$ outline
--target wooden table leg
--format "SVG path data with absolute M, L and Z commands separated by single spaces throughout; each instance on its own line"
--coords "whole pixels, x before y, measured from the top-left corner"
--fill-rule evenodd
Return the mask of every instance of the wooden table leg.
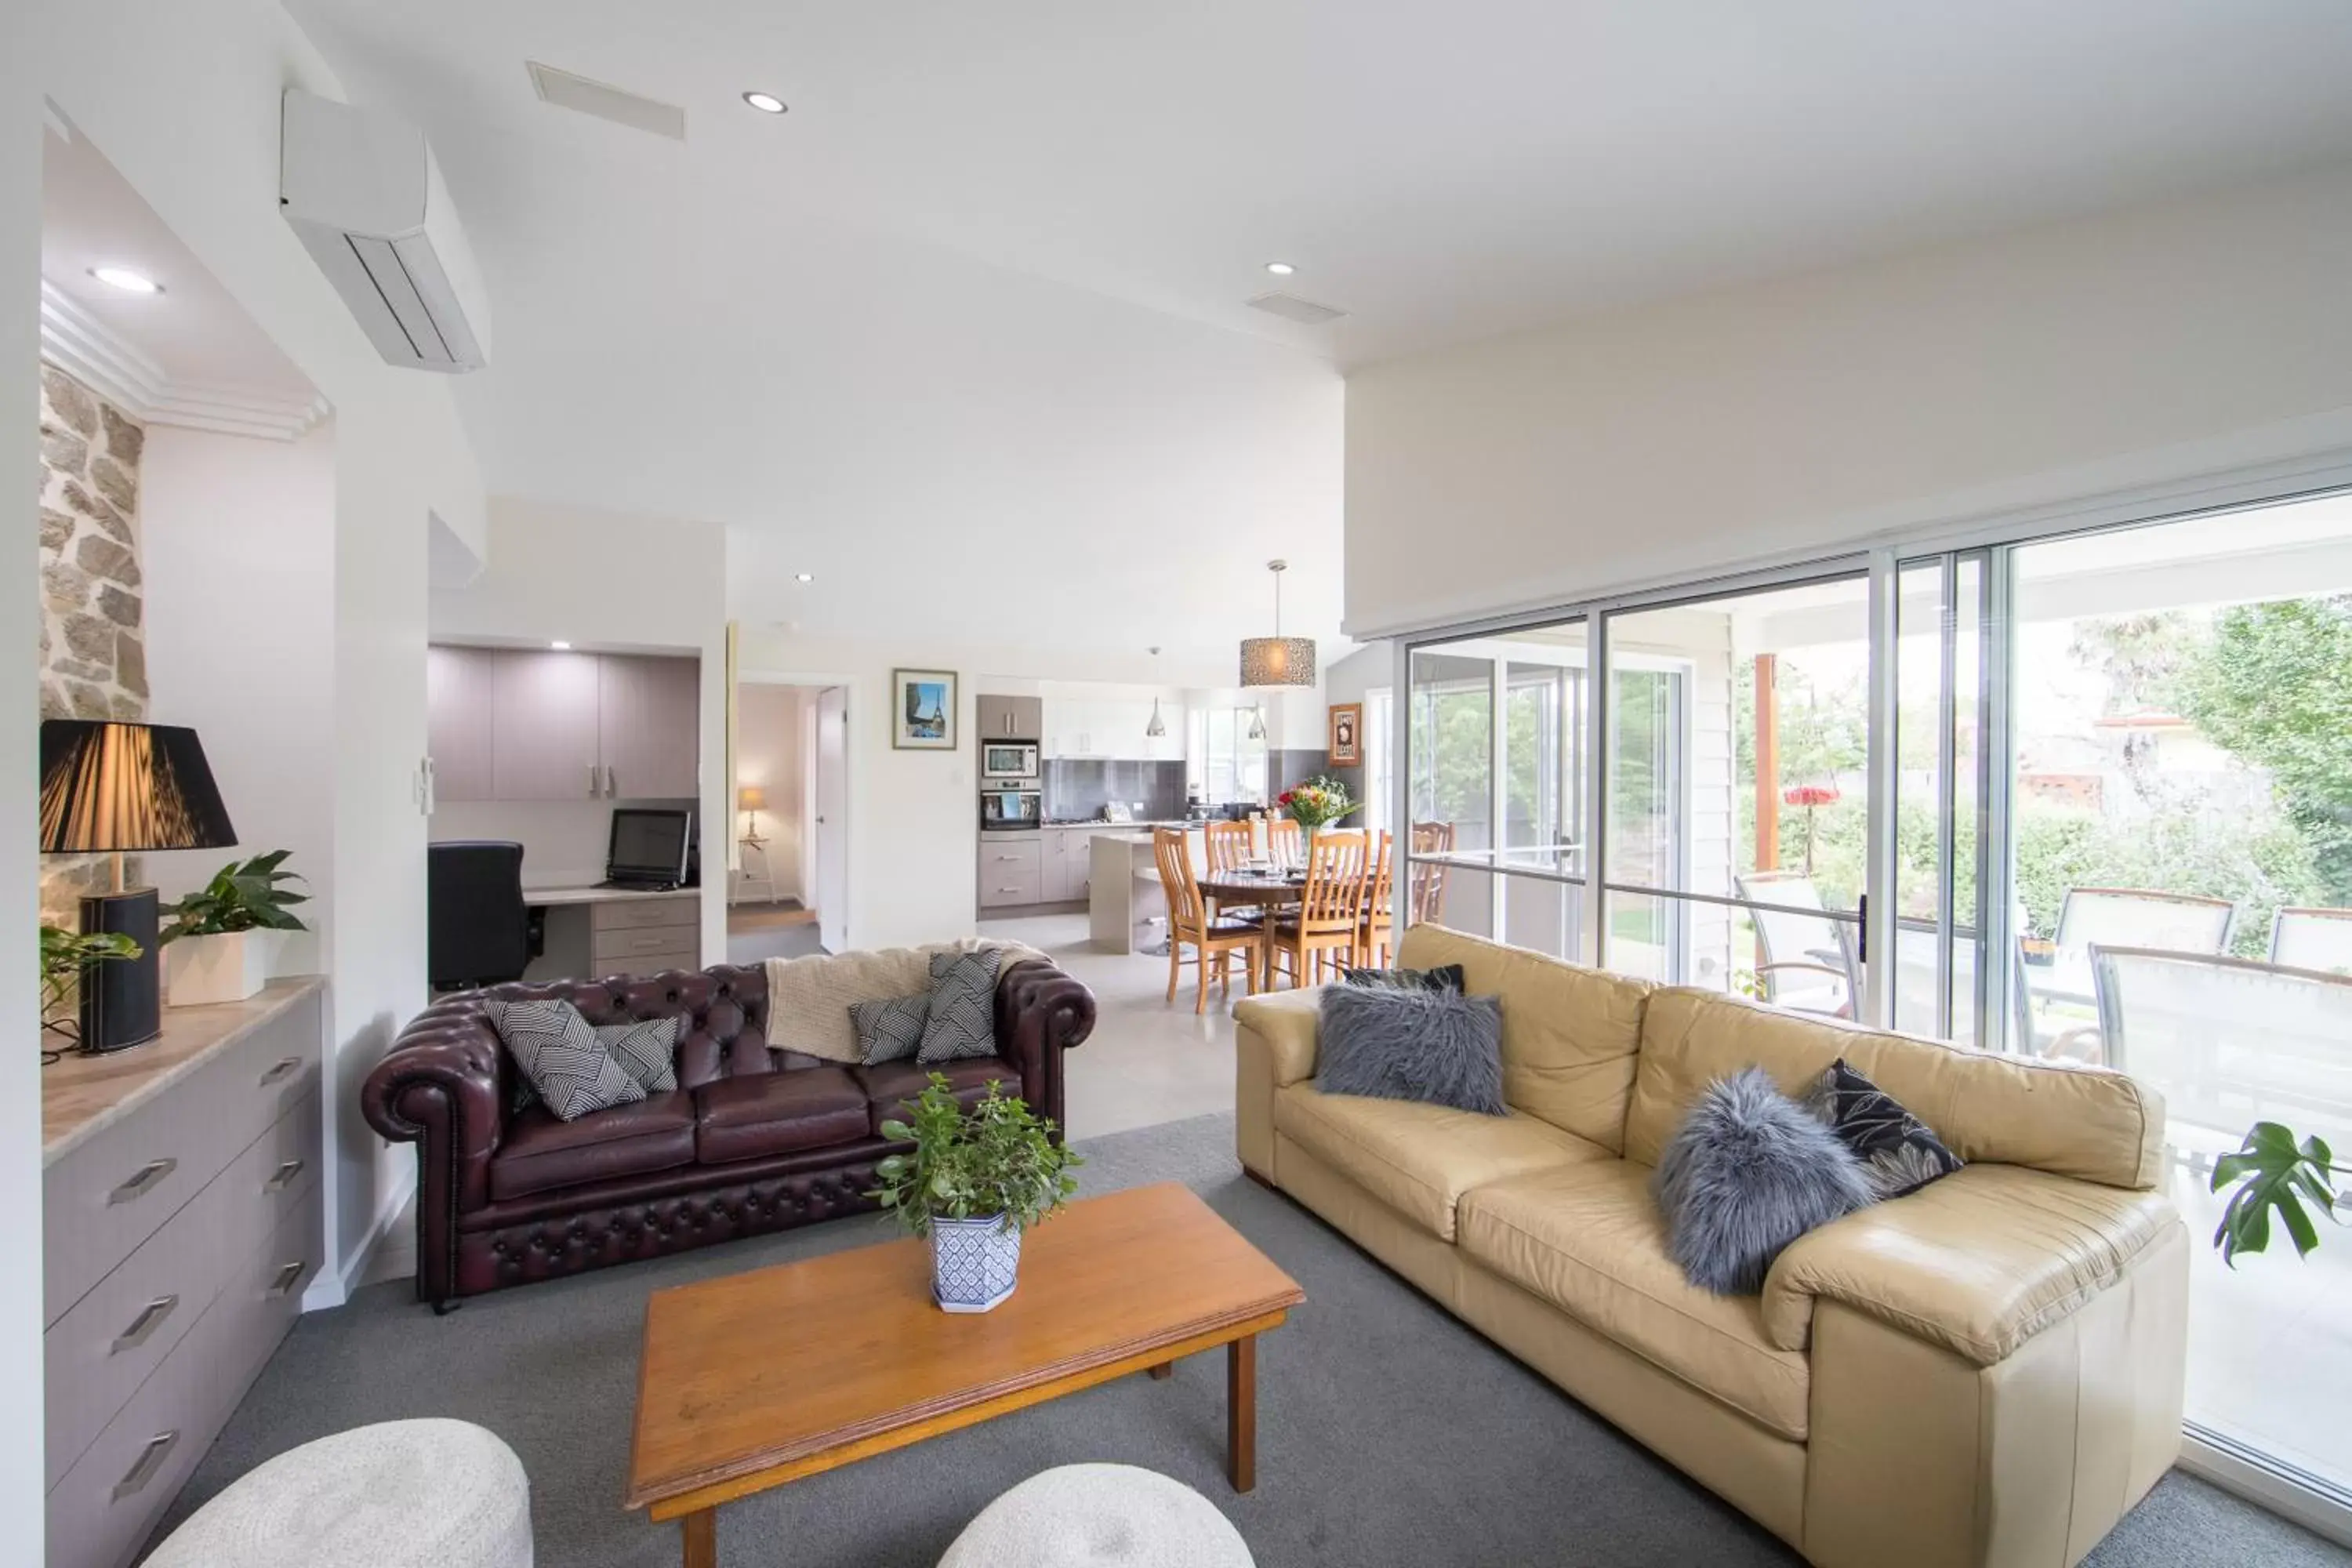
M 1255 1487 L 1256 1421 L 1255 1335 L 1246 1335 L 1231 1342 L 1228 1347 L 1228 1468 L 1231 1483 L 1237 1492 L 1250 1492 Z
M 1172 1376 L 1174 1368 L 1172 1361 L 1153 1365 L 1149 1368 L 1150 1376 L 1155 1380 L 1165 1380 Z
M 682 1516 L 680 1520 L 683 1540 L 683 1568 L 717 1568 L 716 1531 L 716 1509 L 708 1509 Z

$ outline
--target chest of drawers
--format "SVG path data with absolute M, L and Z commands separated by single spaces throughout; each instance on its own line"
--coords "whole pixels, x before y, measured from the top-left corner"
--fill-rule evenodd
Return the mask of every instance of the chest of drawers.
M 118 1568 L 130 1560 L 291 1324 L 303 1291 L 323 1261 L 320 1191 L 323 988 L 316 980 L 278 981 L 245 1003 L 167 1011 L 160 1040 L 105 1058 L 70 1057 L 45 1070 L 44 1275 L 48 1562 L 52 1568 Z

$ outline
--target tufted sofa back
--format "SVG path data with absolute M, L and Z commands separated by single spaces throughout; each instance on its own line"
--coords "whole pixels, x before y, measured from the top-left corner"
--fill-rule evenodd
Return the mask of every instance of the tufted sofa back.
M 481 999 L 517 1000 L 559 999 L 572 1002 L 593 1026 L 677 1016 L 683 1020 L 676 1058 L 680 1088 L 688 1089 L 716 1079 L 820 1065 L 815 1058 L 772 1050 L 768 1047 L 769 990 L 764 967 L 721 965 L 703 970 L 592 981 L 514 982 L 436 1004 L 424 1017 L 479 1016 Z M 502 1081 L 515 1070 L 505 1051 L 496 1052 Z

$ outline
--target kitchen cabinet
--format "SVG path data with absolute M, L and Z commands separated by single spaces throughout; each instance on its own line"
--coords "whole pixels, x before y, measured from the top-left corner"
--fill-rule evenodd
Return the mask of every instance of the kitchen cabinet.
M 438 800 L 690 799 L 698 794 L 700 671 L 695 658 L 436 646 L 428 649 L 428 742 Z
M 503 801 L 552 801 L 598 798 L 603 793 L 599 736 L 599 678 L 597 656 L 560 651 L 500 650 L 496 653 L 492 684 L 493 737 L 493 798 Z
M 981 694 L 976 699 L 976 718 L 979 740 L 1021 740 L 1037 742 L 1044 738 L 1045 721 L 1042 698 Z
M 1159 706 L 1165 734 L 1155 738 L 1146 734 L 1154 707 L 1151 698 L 1051 699 L 1045 703 L 1045 757 L 1066 760 L 1182 760 L 1185 752 L 1186 717 L 1182 703 L 1162 698 Z
M 485 801 L 495 797 L 493 687 L 498 655 L 492 649 L 432 646 L 427 652 L 428 742 L 436 801 Z
M 979 905 L 984 909 L 1026 905 L 1043 902 L 1045 834 L 1014 837 L 1000 834 L 982 836 L 980 849 Z
M 698 661 L 675 658 L 598 655 L 599 746 L 606 796 L 620 799 L 677 799 L 695 797 L 698 792 L 698 712 L 700 691 Z

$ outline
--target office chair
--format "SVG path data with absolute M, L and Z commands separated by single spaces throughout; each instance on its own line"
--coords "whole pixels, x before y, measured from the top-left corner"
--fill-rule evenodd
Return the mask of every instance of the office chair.
M 428 966 L 430 984 L 436 990 L 477 987 L 520 979 L 533 953 L 532 921 L 520 883 L 524 847 L 519 843 L 498 841 L 436 842 L 428 846 Z

